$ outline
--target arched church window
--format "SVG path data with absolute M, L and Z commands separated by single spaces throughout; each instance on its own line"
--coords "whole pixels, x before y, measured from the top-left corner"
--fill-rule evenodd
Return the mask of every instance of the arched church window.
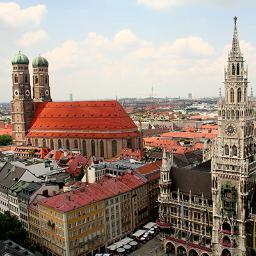
M 241 92 L 241 88 L 238 88 L 237 91 L 237 102 L 241 102 L 241 95 L 242 97 Z
M 234 103 L 234 90 L 232 87 L 230 90 L 230 102 L 233 103 Z
M 83 151 L 83 155 L 86 156 L 87 156 L 87 153 L 86 142 L 87 141 L 83 140 L 82 145 Z
M 48 81 L 48 78 L 46 76 L 45 78 L 45 82 L 47 85 Z
M 28 82 L 28 78 L 26 74 L 25 76 L 25 80 L 24 78 L 26 84 Z
M 225 119 L 225 110 L 222 110 L 222 118 Z
M 37 84 L 39 81 L 38 76 L 35 76 L 35 83 Z
M 239 110 L 237 110 L 236 113 L 236 119 L 239 119 Z
M 224 148 L 225 154 L 225 155 L 229 155 L 229 146 L 227 145 L 226 144 Z
M 231 110 L 231 119 L 234 119 L 235 115 L 235 114 L 234 110 Z
M 127 148 L 132 148 L 132 142 L 131 138 L 128 138 L 127 141 Z
M 70 147 L 70 143 L 68 139 L 66 141 L 66 149 L 68 149 L 69 151 Z
M 45 148 L 46 148 L 46 140 L 44 138 L 42 141 L 42 147 Z
M 14 82 L 17 83 L 18 83 L 18 77 L 16 73 L 14 76 Z
M 91 142 L 91 155 L 94 156 L 95 156 L 95 142 L 93 139 Z
M 52 138 L 50 141 L 50 148 L 53 149 L 54 149 L 54 143 Z
M 38 139 L 36 137 L 35 142 L 35 146 L 38 147 Z
M 240 66 L 238 62 L 237 64 L 237 75 L 241 74 L 240 73 Z
M 230 119 L 230 112 L 231 111 L 227 110 L 227 119 Z
M 74 148 L 77 149 L 78 147 L 78 142 L 75 138 L 74 143 Z
M 58 149 L 62 148 L 62 143 L 60 139 L 58 139 Z
M 235 75 L 235 65 L 236 64 L 232 63 L 232 75 Z
M 113 157 L 117 155 L 117 142 L 118 141 L 114 140 L 112 142 L 112 155 Z
M 100 156 L 103 157 L 104 157 L 104 143 L 101 139 L 100 144 Z
M 234 144 L 232 147 L 232 156 L 237 156 L 237 148 Z

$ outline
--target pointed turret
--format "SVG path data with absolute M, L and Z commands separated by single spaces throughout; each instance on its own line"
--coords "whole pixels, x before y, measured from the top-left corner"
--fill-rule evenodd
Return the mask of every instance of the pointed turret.
M 237 18 L 235 15 L 234 20 L 234 30 L 232 42 L 232 48 L 230 54 L 232 57 L 236 57 L 234 56 L 240 57 L 241 55 L 241 53 L 239 43 L 237 28 Z

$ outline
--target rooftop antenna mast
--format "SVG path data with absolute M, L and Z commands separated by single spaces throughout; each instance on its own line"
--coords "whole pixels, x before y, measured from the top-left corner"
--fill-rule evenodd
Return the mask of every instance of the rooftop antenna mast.
M 154 96 L 154 86 L 152 84 L 151 91 L 151 98 L 155 97 Z

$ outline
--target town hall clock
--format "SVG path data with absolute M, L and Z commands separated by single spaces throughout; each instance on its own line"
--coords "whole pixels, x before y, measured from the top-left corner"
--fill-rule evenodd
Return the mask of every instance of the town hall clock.
M 231 123 L 232 124 L 228 124 L 225 129 L 225 131 L 228 136 L 232 136 L 235 135 L 237 130 L 235 125 Z

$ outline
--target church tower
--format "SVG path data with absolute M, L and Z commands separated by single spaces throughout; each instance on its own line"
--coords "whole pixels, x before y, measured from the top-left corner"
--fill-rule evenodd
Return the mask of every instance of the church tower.
M 44 58 L 40 56 L 39 56 L 34 59 L 32 63 L 33 69 L 33 98 L 34 102 L 45 102 L 52 101 L 50 91 L 49 81 L 48 68 L 48 61 Z
M 12 110 L 13 142 L 16 145 L 25 145 L 25 135 L 27 131 L 32 119 L 34 106 L 33 101 L 31 97 L 31 91 L 29 69 L 29 60 L 27 56 L 20 52 L 14 56 L 12 60 L 12 68 L 13 66 L 12 75 L 12 84 L 13 84 L 12 88 L 13 94 L 11 104 Z
M 246 255 L 246 232 L 245 228 L 249 215 L 248 196 L 250 185 L 250 179 L 255 171 L 254 127 L 253 121 L 254 117 L 253 107 L 247 94 L 248 85 L 247 72 L 244 59 L 240 49 L 237 30 L 237 19 L 235 16 L 234 21 L 234 31 L 231 50 L 228 55 L 228 59 L 227 66 L 224 77 L 225 97 L 218 102 L 218 135 L 214 144 L 214 151 L 212 161 L 212 189 L 213 211 L 213 230 L 212 235 L 213 255 L 220 256 L 241 256 Z

